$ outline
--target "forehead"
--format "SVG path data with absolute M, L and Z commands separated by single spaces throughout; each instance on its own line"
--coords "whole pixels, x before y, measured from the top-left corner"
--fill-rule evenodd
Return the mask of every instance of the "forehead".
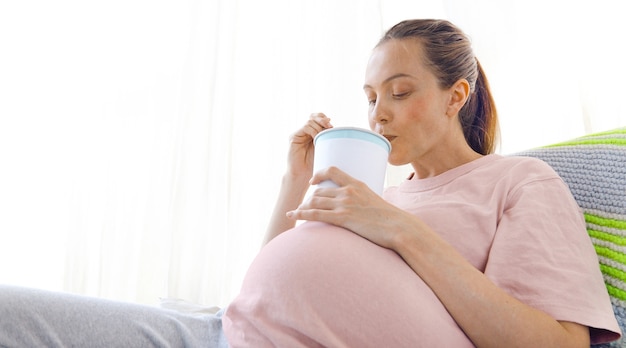
M 367 65 L 365 80 L 367 84 L 379 82 L 390 76 L 398 74 L 407 74 L 416 77 L 427 73 L 423 52 L 422 45 L 418 39 L 393 39 L 379 45 L 373 50 Z

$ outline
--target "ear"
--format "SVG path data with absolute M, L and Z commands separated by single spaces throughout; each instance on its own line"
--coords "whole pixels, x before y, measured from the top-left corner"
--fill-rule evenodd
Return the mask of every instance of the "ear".
M 449 116 L 457 116 L 460 110 L 466 103 L 469 96 L 470 90 L 469 82 L 465 79 L 460 79 L 449 89 L 450 95 L 450 99 L 448 104 L 447 113 L 445 113 Z

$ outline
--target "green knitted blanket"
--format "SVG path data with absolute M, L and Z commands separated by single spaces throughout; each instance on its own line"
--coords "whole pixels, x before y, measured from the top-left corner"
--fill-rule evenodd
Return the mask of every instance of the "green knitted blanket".
M 626 128 L 618 128 L 610 131 L 592 134 L 564 142 L 522 152 L 515 155 L 531 156 L 539 158 L 551 165 L 567 184 L 584 213 L 587 229 L 599 258 L 600 266 L 614 310 L 622 331 L 626 334 Z M 600 345 L 597 347 L 626 347 L 626 339 L 606 345 Z

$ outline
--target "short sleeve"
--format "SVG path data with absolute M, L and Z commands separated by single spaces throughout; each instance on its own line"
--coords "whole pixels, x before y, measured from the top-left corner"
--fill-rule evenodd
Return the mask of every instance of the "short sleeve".
M 537 161 L 529 171 L 529 179 L 512 188 L 500 219 L 484 273 L 500 287 L 519 300 L 552 316 L 557 320 L 575 322 L 592 328 L 592 342 L 601 342 L 616 339 L 620 332 L 613 314 L 609 297 L 602 278 L 596 253 L 586 230 L 582 213 L 564 182 L 545 163 Z

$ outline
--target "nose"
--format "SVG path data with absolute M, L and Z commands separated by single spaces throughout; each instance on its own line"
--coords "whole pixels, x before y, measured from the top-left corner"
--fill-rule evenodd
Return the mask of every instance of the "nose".
M 385 125 L 390 121 L 391 117 L 389 111 L 378 101 L 370 108 L 370 121 L 374 127 L 374 125 Z
M 382 112 L 380 108 L 376 105 L 370 109 L 369 122 L 370 128 L 375 132 L 380 134 L 384 134 L 384 127 L 389 121 L 389 114 L 385 112 Z

